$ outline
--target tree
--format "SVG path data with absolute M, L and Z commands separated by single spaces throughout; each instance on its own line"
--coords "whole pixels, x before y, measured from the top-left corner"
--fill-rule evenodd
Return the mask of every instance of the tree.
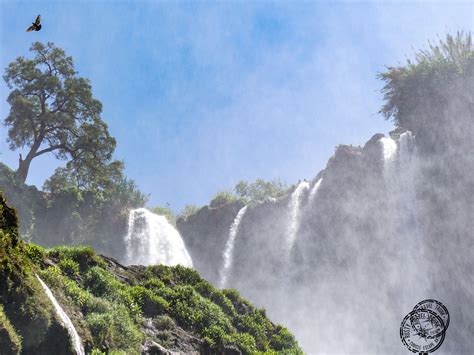
M 379 74 L 379 78 L 385 82 L 382 92 L 384 96 L 385 103 L 380 112 L 388 119 L 392 119 L 396 126 L 411 130 L 423 144 L 427 148 L 431 149 L 435 147 L 441 149 L 458 144 L 460 140 L 472 140 L 474 108 L 474 48 L 471 35 L 459 32 L 454 36 L 448 35 L 436 45 L 430 42 L 429 49 L 418 51 L 413 62 L 409 60 L 405 66 L 389 67 L 387 72 Z
M 26 181 L 32 159 L 44 154 L 53 153 L 58 159 L 68 160 L 66 168 L 80 170 L 90 175 L 98 174 L 110 160 L 116 145 L 115 139 L 109 135 L 107 124 L 101 119 L 102 103 L 93 98 L 91 85 L 87 79 L 78 77 L 74 67 L 72 58 L 66 55 L 62 49 L 55 47 L 53 43 L 43 44 L 37 41 L 30 49 L 36 56 L 30 60 L 20 56 L 6 67 L 4 79 L 11 90 L 7 100 L 11 107 L 9 114 L 3 122 L 8 129 L 8 140 L 11 150 L 25 148 L 29 150 L 24 159 L 20 153 L 17 175 L 22 183 Z
M 266 181 L 262 179 L 257 179 L 254 183 L 249 183 L 245 181 L 241 181 L 236 185 L 234 189 L 239 198 L 246 203 L 260 203 L 264 201 L 269 198 L 278 198 L 284 195 L 287 191 L 288 187 L 279 180 Z

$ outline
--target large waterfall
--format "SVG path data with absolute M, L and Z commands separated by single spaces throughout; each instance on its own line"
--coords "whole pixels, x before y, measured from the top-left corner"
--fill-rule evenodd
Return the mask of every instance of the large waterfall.
M 290 199 L 289 204 L 290 217 L 287 238 L 287 249 L 288 257 L 290 253 L 295 241 L 297 234 L 300 222 L 301 214 L 300 215 L 301 205 L 301 201 L 303 192 L 309 188 L 309 183 L 305 181 L 299 183 L 295 190 L 293 192 Z
M 68 316 L 59 304 L 49 288 L 41 279 L 36 273 L 35 275 L 43 288 L 47 296 L 52 303 L 55 309 L 57 315 L 59 316 L 60 320 L 67 330 L 72 342 L 76 354 L 81 355 L 85 355 L 85 352 L 83 348 L 81 340 L 73 324 Z
M 222 267 L 220 271 L 220 278 L 219 287 L 222 288 L 226 287 L 228 275 L 232 265 L 233 252 L 234 248 L 235 240 L 239 230 L 239 226 L 242 219 L 247 209 L 247 205 L 240 209 L 235 218 L 230 228 L 229 235 L 228 239 L 225 246 L 223 257 L 223 263 Z
M 128 232 L 125 238 L 126 248 L 126 263 L 131 264 L 149 265 L 158 264 L 162 264 L 170 266 L 180 265 L 192 267 L 192 260 L 178 231 L 169 222 L 165 216 L 155 214 L 145 208 L 138 208 L 130 211 L 128 223 Z

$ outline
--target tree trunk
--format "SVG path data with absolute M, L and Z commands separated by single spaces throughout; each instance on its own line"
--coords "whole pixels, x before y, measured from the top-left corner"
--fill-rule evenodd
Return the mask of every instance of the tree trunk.
M 25 183 L 29 170 L 31 162 L 36 155 L 44 137 L 45 136 L 41 136 L 36 139 L 31 148 L 25 159 L 22 159 L 22 155 L 20 153 L 19 158 L 19 166 L 17 171 L 17 175 L 21 182 Z
M 24 183 L 25 183 L 28 173 L 31 161 L 32 161 L 32 156 L 31 158 L 29 154 L 28 155 L 24 161 L 21 156 L 20 154 L 19 165 L 17 172 L 17 175 L 21 182 Z

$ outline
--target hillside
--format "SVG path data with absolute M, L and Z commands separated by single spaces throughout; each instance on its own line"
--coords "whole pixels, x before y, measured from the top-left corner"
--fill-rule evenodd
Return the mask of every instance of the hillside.
M 124 352 L 128 354 L 169 354 L 173 351 L 188 353 L 217 354 L 240 354 L 269 353 L 296 354 L 302 353 L 293 336 L 286 328 L 274 324 L 267 318 L 263 309 L 257 309 L 233 290 L 218 290 L 192 270 L 180 266 L 170 267 L 158 265 L 149 267 L 137 266 L 125 267 L 114 260 L 97 254 L 90 247 L 58 247 L 47 249 L 21 241 L 18 237 L 16 215 L 0 197 L 0 287 L 0 354 L 32 353 L 39 354 L 55 353 L 60 354 L 75 353 L 69 336 L 35 274 L 46 283 L 76 329 L 86 352 L 95 354 Z

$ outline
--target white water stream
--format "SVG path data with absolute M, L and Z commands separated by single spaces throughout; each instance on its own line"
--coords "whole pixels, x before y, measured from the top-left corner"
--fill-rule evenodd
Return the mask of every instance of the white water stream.
M 36 273 L 35 275 L 43 288 L 46 294 L 52 303 L 58 316 L 59 316 L 60 320 L 63 325 L 67 330 L 71 339 L 76 354 L 81 355 L 85 355 L 85 352 L 83 348 L 81 340 L 73 324 L 68 316 L 59 304 L 49 288 L 41 279 Z
M 223 263 L 222 268 L 220 271 L 220 278 L 219 287 L 222 288 L 226 287 L 227 279 L 232 265 L 233 257 L 233 253 L 236 237 L 238 233 L 240 223 L 247 209 L 247 206 L 240 209 L 235 218 L 230 228 L 228 240 L 227 240 L 223 256 Z
M 289 226 L 287 236 L 287 251 L 288 257 L 294 244 L 299 227 L 300 223 L 301 213 L 301 200 L 303 192 L 309 188 L 309 183 L 303 180 L 297 187 L 292 194 L 290 200 L 289 205 L 290 215 Z

